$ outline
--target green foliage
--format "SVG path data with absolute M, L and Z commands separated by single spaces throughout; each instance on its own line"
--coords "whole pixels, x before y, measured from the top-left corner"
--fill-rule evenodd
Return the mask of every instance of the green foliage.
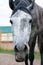
M 10 54 L 14 54 L 14 50 L 7 50 L 0 48 L 0 53 Z
M 34 54 L 36 59 L 40 59 L 40 53 L 36 51 L 35 52 Z

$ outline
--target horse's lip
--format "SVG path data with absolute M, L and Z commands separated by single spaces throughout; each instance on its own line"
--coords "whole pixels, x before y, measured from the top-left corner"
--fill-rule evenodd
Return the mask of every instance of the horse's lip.
M 19 57 L 20 58 L 16 57 L 15 60 L 18 62 L 23 62 L 25 60 L 23 59 Z
M 21 59 L 16 59 L 16 62 L 23 62 L 25 60 Z
M 19 60 L 23 59 L 20 57 L 16 57 L 16 59 L 21 59 Z

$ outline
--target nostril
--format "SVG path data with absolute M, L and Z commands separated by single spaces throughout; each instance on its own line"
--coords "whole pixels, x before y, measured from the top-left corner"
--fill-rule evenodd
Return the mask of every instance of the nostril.
M 14 50 L 17 51 L 18 51 L 17 46 L 15 46 Z
M 24 50 L 27 50 L 27 47 L 26 44 Z

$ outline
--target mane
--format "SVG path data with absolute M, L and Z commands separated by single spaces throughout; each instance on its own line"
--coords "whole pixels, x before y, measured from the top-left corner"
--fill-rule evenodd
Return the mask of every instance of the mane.
M 34 0 L 33 2 L 31 0 L 27 1 L 29 0 L 22 0 L 20 1 L 16 3 L 16 2 L 15 0 L 15 5 L 12 15 L 18 10 L 19 10 L 19 9 L 29 13 L 31 13 L 27 11 L 31 10 L 30 11 L 34 8 L 34 2 L 35 4 Z M 32 2 L 32 6 L 29 8 L 28 8 L 31 3 Z

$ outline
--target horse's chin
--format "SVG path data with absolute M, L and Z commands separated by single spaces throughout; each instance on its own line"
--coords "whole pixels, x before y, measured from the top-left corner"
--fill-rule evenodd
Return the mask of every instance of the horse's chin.
M 15 52 L 15 58 L 16 62 L 21 62 L 25 61 L 25 58 L 28 53 L 28 49 L 25 51 Z

